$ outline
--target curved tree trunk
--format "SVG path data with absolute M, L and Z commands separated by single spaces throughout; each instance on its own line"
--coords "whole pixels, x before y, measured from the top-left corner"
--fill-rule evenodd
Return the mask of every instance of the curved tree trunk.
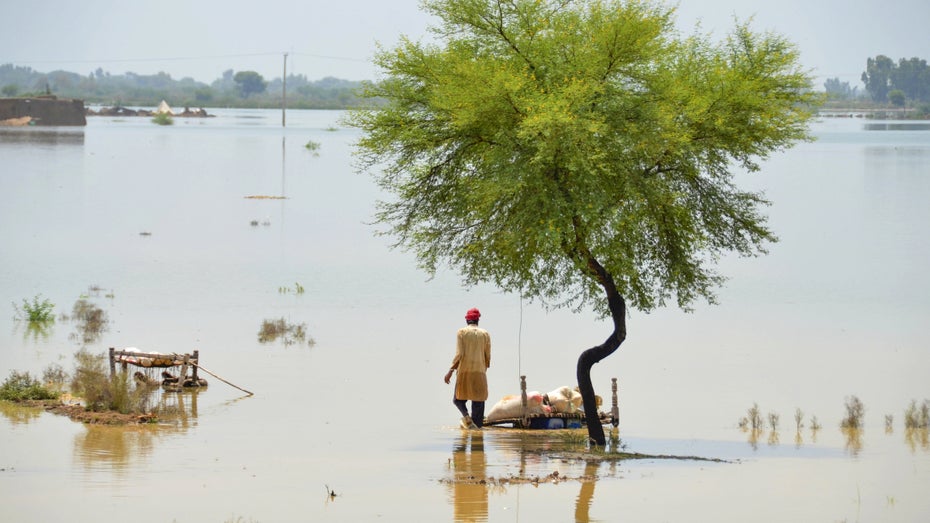
M 606 442 L 604 431 L 600 421 L 596 404 L 595 394 L 590 375 L 590 371 L 593 365 L 615 352 L 626 338 L 626 309 L 625 300 L 617 291 L 612 278 L 593 258 L 588 264 L 597 275 L 607 294 L 608 304 L 614 326 L 614 331 L 602 344 L 586 350 L 579 356 L 576 373 L 579 389 L 582 397 L 589 437 L 591 441 L 600 446 L 604 446 Z

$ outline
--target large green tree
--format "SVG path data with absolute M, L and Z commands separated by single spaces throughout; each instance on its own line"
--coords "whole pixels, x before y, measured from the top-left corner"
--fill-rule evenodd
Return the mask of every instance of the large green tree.
M 242 98 L 247 98 L 252 94 L 258 94 L 264 92 L 268 84 L 261 75 L 254 71 L 239 71 L 233 76 L 233 80 L 236 84 Z
M 898 90 L 902 91 L 909 100 L 930 101 L 930 69 L 927 64 L 926 60 L 914 57 L 909 59 L 900 59 L 897 66 L 890 72 L 890 83 L 892 87 L 888 94 L 890 99 L 891 92 Z
M 895 63 L 888 57 L 883 55 L 879 55 L 874 58 L 868 58 L 866 70 L 861 74 L 861 79 L 864 84 L 867 91 L 874 101 L 882 103 L 886 101 L 888 92 L 891 90 L 891 76 L 895 68 Z
M 351 122 L 364 131 L 357 148 L 360 169 L 370 171 L 391 197 L 379 202 L 377 218 L 400 247 L 414 251 L 422 268 L 432 273 L 445 264 L 459 270 L 467 283 L 487 282 L 553 307 L 568 306 L 611 318 L 613 329 L 604 342 L 580 353 L 576 373 L 585 407 L 596 404 L 589 373 L 593 365 L 614 352 L 626 338 L 627 306 L 646 311 L 673 301 L 686 310 L 698 299 L 714 302 L 714 289 L 723 281 L 714 264 L 721 254 L 758 255 L 774 238 L 758 208 L 767 203 L 761 194 L 738 189 L 732 178 L 736 170 L 756 171 L 766 156 L 809 137 L 807 126 L 815 96 L 808 73 L 800 69 L 796 48 L 779 35 L 753 33 L 747 25 L 737 25 L 726 41 L 715 42 L 701 33 L 682 38 L 674 29 L 673 10 L 647 1 L 600 0 L 426 0 L 423 7 L 440 20 L 430 44 L 403 39 L 394 49 L 382 49 L 375 58 L 386 77 L 366 90 L 366 96 L 387 101 L 380 109 L 352 113 Z M 603 445 L 606 438 L 594 408 L 585 408 L 591 441 Z

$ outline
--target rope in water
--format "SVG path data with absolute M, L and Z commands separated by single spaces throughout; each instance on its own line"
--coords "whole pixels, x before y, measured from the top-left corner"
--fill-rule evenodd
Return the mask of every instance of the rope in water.
M 522 292 L 520 298 L 519 318 L 518 337 L 518 376 L 522 376 L 522 334 L 523 312 L 523 303 Z

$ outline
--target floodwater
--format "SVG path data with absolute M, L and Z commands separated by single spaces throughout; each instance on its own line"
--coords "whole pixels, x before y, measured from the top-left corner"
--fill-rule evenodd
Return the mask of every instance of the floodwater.
M 108 313 L 108 329 L 86 347 L 99 354 L 114 346 L 161 352 L 200 352 L 202 366 L 255 396 L 213 379 L 204 392 L 164 395 L 158 401 L 185 414 L 156 426 L 98 427 L 12 405 L 0 405 L 0 521 L 269 522 L 312 521 L 925 521 L 930 518 L 930 446 L 926 431 L 904 430 L 904 412 L 911 401 L 929 399 L 930 234 L 930 129 L 905 123 L 832 118 L 813 124 L 818 140 L 776 155 L 738 183 L 768 195 L 770 224 L 781 239 L 764 258 L 721 260 L 721 271 L 730 277 L 717 306 L 698 305 L 692 314 L 672 309 L 629 314 L 629 337 L 617 353 L 595 367 L 592 375 L 599 394 L 609 399 L 611 377 L 620 380 L 621 445 L 634 452 L 719 458 L 727 461 L 631 460 L 599 465 L 547 457 L 538 450 L 571 448 L 574 435 L 562 431 L 462 433 L 443 375 L 452 357 L 455 332 L 468 308 L 478 306 L 494 343 L 489 380 L 492 399 L 518 391 L 521 374 L 531 390 L 548 391 L 573 382 L 576 355 L 607 336 L 610 324 L 565 309 L 551 312 L 486 286 L 466 289 L 452 270 L 428 280 L 406 252 L 393 250 L 370 223 L 379 187 L 352 169 L 351 145 L 358 131 L 340 126 L 338 112 L 289 111 L 284 129 L 279 111 L 210 110 L 217 118 L 182 120 L 167 128 L 140 119 L 91 117 L 85 129 L 0 129 L 0 303 L 18 303 L 41 293 L 66 314 L 82 296 Z M 60 320 L 44 331 L 27 330 L 10 306 L 0 317 L 0 375 L 17 369 L 39 376 L 50 363 L 73 371 L 73 355 L 81 346 L 74 321 Z M 258 342 L 262 321 L 280 319 L 305 326 L 311 343 Z M 737 424 L 755 402 L 764 416 L 779 414 L 779 428 L 751 436 Z M 865 404 L 864 430 L 854 435 L 839 428 L 851 395 Z M 502 484 L 501 478 L 549 476 L 557 471 L 559 481 Z M 795 409 L 803 410 L 805 428 L 795 430 Z M 823 428 L 811 431 L 810 416 L 816 416 Z

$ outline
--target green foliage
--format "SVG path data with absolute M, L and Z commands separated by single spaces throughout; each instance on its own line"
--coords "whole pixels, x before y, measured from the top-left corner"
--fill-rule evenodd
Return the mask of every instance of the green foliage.
M 354 111 L 348 122 L 365 132 L 358 145 L 359 168 L 369 169 L 394 199 L 379 202 L 377 218 L 400 247 L 414 251 L 422 268 L 433 274 L 444 264 L 457 268 L 467 283 L 488 282 L 551 306 L 591 307 L 606 316 L 610 284 L 634 307 L 648 311 L 673 298 L 684 309 L 697 299 L 713 300 L 713 289 L 724 280 L 713 268 L 717 259 L 728 251 L 747 256 L 764 253 L 764 244 L 775 240 L 758 208 L 767 204 L 761 194 L 739 190 L 732 181 L 734 168 L 757 171 L 761 160 L 810 136 L 806 126 L 820 97 L 811 90 L 811 77 L 800 68 L 796 47 L 778 35 L 755 33 L 741 23 L 722 44 L 698 34 L 683 39 L 674 31 L 673 10 L 652 2 L 524 0 L 503 3 L 477 0 L 427 0 L 423 7 L 442 22 L 435 30 L 436 43 L 423 44 L 407 40 L 375 56 L 386 78 L 362 92 L 368 99 L 385 101 L 382 110 Z
M 894 89 L 889 92 L 887 96 L 889 101 L 893 106 L 898 107 L 903 107 L 905 104 L 905 96 L 904 92 L 899 89 Z
M 85 406 L 90 411 L 117 411 L 124 414 L 145 412 L 148 400 L 148 392 L 142 388 L 134 387 L 133 380 L 128 372 L 119 372 L 110 377 L 107 365 L 107 354 L 94 354 L 83 348 L 75 354 L 75 369 L 71 383 L 72 393 L 83 398 Z
M 96 411 L 103 410 L 108 407 L 112 396 L 109 389 L 109 383 L 108 370 L 106 366 L 106 354 L 94 354 L 83 348 L 75 354 L 75 370 L 73 374 L 71 385 L 72 393 L 83 398 L 88 409 Z
M 44 323 L 54 321 L 54 304 L 48 299 L 42 299 L 40 294 L 33 297 L 31 302 L 27 299 L 23 298 L 21 307 L 13 303 L 14 311 L 14 316 L 16 319 L 23 320 L 33 323 Z
M 173 117 L 167 113 L 158 113 L 152 118 L 152 122 L 159 125 L 173 125 L 174 121 Z
M 879 55 L 873 58 L 868 58 L 866 69 L 862 74 L 861 78 L 866 88 L 873 101 L 881 103 L 888 101 L 897 106 L 904 106 L 904 99 L 921 102 L 930 102 L 930 68 L 925 60 L 915 57 L 908 59 L 901 58 L 896 64 L 891 58 L 884 55 Z M 896 93 L 892 96 L 893 91 L 900 91 L 901 95 Z
M 891 73 L 894 67 L 894 62 L 888 57 L 883 55 L 879 55 L 874 58 L 868 57 L 866 71 L 862 73 L 861 79 L 865 85 L 866 90 L 871 96 L 873 101 L 880 102 L 884 102 L 890 89 L 890 79 Z
M 320 143 L 316 142 L 312 140 L 310 140 L 305 144 L 305 148 L 309 151 L 315 156 L 319 156 Z
M 851 88 L 848 82 L 842 82 L 837 78 L 828 78 L 824 84 L 824 89 L 828 99 L 833 100 L 850 100 L 856 98 L 857 94 L 857 88 Z
M 286 286 L 279 286 L 278 291 L 279 293 L 284 294 L 290 293 L 292 292 L 296 294 L 304 294 L 305 290 L 304 286 L 298 282 L 295 282 L 295 287 L 292 289 Z
M 237 85 L 241 98 L 247 98 L 252 94 L 256 94 L 264 92 L 268 84 L 261 75 L 254 71 L 239 71 L 234 75 L 233 80 Z
M 930 68 L 925 60 L 914 57 L 909 59 L 900 59 L 897 64 L 892 70 L 890 74 L 890 85 L 893 90 L 901 90 L 907 99 L 928 102 L 930 102 Z M 889 92 L 889 100 L 893 102 L 890 98 Z
M 13 370 L 0 387 L 0 400 L 14 401 L 41 400 L 57 399 L 60 395 L 46 387 L 27 372 L 20 372 Z

